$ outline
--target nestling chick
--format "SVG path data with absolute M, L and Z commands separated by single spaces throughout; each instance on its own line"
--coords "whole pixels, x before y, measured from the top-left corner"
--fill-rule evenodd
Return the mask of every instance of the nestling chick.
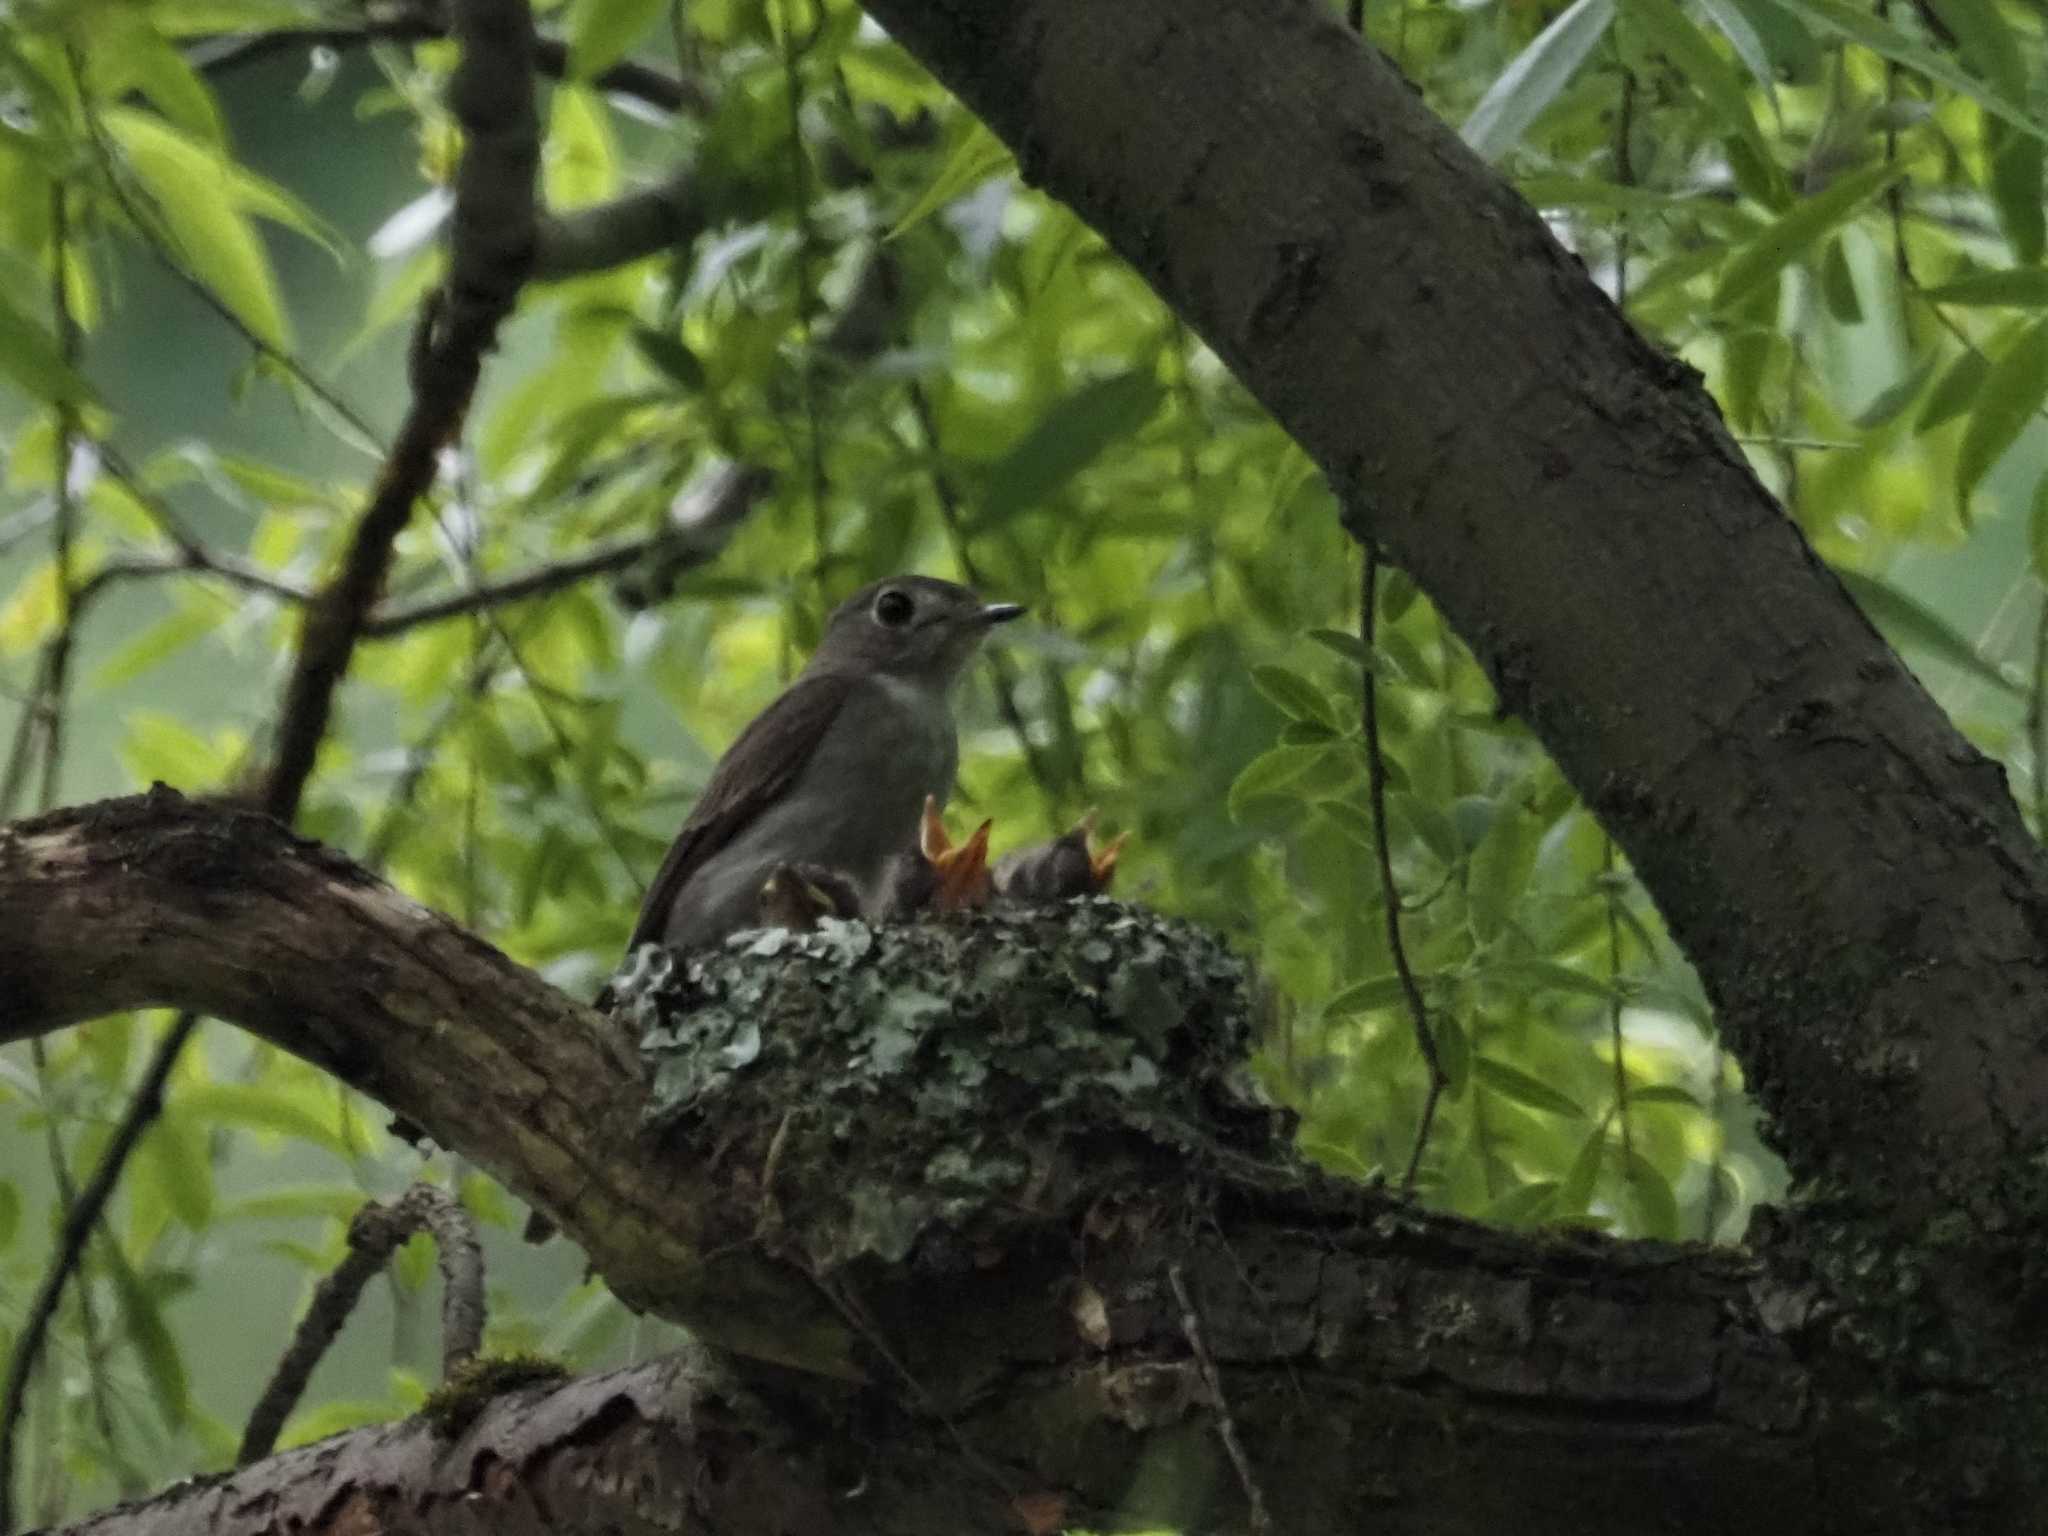
M 1128 833 L 1120 834 L 1099 849 L 1091 850 L 1090 842 L 1098 814 L 1091 809 L 1073 829 L 1059 837 L 1033 848 L 1014 851 L 997 861 L 991 878 L 996 898 L 1018 902 L 1063 900 L 1107 891 Z

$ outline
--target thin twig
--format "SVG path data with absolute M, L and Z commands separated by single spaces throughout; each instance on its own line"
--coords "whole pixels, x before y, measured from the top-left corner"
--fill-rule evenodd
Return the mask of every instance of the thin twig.
M 343 51 L 383 42 L 404 43 L 439 40 L 447 35 L 447 28 L 434 17 L 423 13 L 349 27 L 330 27 L 219 35 L 195 40 L 183 49 L 190 65 L 206 73 L 222 73 L 286 50 L 324 48 Z M 696 80 L 667 74 L 643 64 L 621 60 L 590 78 L 587 83 L 603 92 L 632 98 L 661 111 L 707 117 L 716 104 L 712 94 Z M 536 42 L 535 63 L 539 73 L 559 80 L 568 73 L 568 47 L 561 39 L 541 37 Z
M 13 1529 L 12 1498 L 14 1448 L 28 1388 L 68 1279 L 79 1267 L 86 1246 L 138 1141 L 160 1111 L 163 1091 L 181 1046 L 196 1021 L 184 1014 L 165 1037 L 89 1179 L 61 1223 L 51 1261 L 23 1315 L 0 1398 L 0 1534 Z
M 433 1233 L 443 1280 L 442 1381 L 479 1351 L 484 1321 L 484 1264 L 473 1221 L 459 1202 L 437 1186 L 417 1182 L 393 1202 L 364 1204 L 350 1222 L 347 1256 L 320 1283 L 282 1359 L 250 1416 L 237 1457 L 239 1467 L 267 1457 L 312 1374 L 357 1303 L 364 1287 L 384 1269 L 395 1250 L 422 1229 Z
M 1192 1351 L 1210 1397 L 1218 1432 L 1248 1502 L 1247 1529 L 1255 1536 L 1266 1536 L 1272 1527 L 1262 1491 L 1239 1435 L 1225 1395 L 1220 1373 L 1204 1339 L 1198 1313 L 1186 1285 L 1180 1263 L 1169 1266 L 1168 1278 L 1180 1310 L 1180 1325 Z
M 922 385 L 914 379 L 907 385 L 908 397 L 919 426 L 928 463 L 927 472 L 941 518 L 961 571 L 977 590 L 985 590 L 982 573 L 969 548 L 957 494 L 944 470 L 935 417 Z M 1033 742 L 1016 699 L 1017 683 L 1015 672 L 999 646 L 988 649 L 999 709 L 1025 760 L 1027 769 L 1043 795 L 1056 807 L 1064 805 L 1068 796 L 1037 745 Z
M 1606 903 L 1610 993 L 1608 1005 L 1610 1044 L 1613 1060 L 1613 1089 L 1623 1153 L 1629 1159 L 1632 1177 L 1634 1151 L 1628 1105 L 1620 983 L 1622 972 L 1622 942 L 1615 869 L 1615 845 L 1611 837 L 1603 835 L 1602 877 Z
M 1412 1193 L 1442 1093 L 1448 1082 L 1428 1019 L 1426 1006 L 1408 958 L 1400 926 L 1401 898 L 1393 872 L 1386 820 L 1386 776 L 1378 721 L 1377 676 L 1373 653 L 1376 641 L 1377 591 L 1380 557 L 1376 541 L 1365 540 L 1361 585 L 1360 638 L 1367 652 L 1361 691 L 1361 712 L 1376 860 L 1382 892 L 1387 941 L 1412 1022 L 1418 1048 L 1426 1066 L 1429 1082 L 1413 1148 L 1402 1178 L 1403 1193 Z
M 449 276 L 439 296 L 422 313 L 412 349 L 413 401 L 334 582 L 308 610 L 277 733 L 275 758 L 263 797 L 264 807 L 284 819 L 295 809 L 328 728 L 336 693 L 389 569 L 396 539 L 433 480 L 440 450 L 461 425 L 480 375 L 482 355 L 515 302 L 532 260 L 536 230 L 535 193 L 539 135 L 532 88 L 534 38 L 531 14 L 523 0 L 465 0 L 455 7 L 454 31 L 462 47 L 461 60 L 449 84 L 450 106 L 465 132 L 466 148 L 456 178 Z

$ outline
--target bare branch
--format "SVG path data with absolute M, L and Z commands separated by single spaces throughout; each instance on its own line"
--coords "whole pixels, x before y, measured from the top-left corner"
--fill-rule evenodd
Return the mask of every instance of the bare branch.
M 240 1467 L 269 1456 L 290 1412 L 369 1281 L 381 1271 L 397 1248 L 420 1230 L 432 1231 L 444 1280 L 443 1315 L 443 1380 L 480 1348 L 484 1320 L 482 1255 L 473 1222 L 460 1203 L 432 1184 L 416 1183 L 394 1202 L 365 1204 L 350 1222 L 347 1256 L 319 1285 L 290 1345 L 250 1416 L 237 1458 Z
M 448 34 L 444 22 L 424 14 L 350 27 L 311 28 L 221 35 L 194 41 L 184 51 L 193 67 L 211 73 L 224 72 L 289 50 L 322 48 L 349 50 L 382 41 L 409 42 L 436 40 Z M 711 93 L 695 80 L 670 75 L 633 61 L 621 61 L 596 74 L 587 83 L 604 92 L 634 99 L 658 110 L 692 116 L 707 116 L 714 104 Z M 540 73 L 558 79 L 568 76 L 568 48 L 560 39 L 541 37 L 536 40 L 535 64 Z
M 294 814 L 331 718 L 334 697 L 388 572 L 395 542 L 419 497 L 432 485 L 440 449 L 460 427 L 499 323 L 510 312 L 533 260 L 536 224 L 534 193 L 539 134 L 532 85 L 535 38 L 525 0 L 464 0 L 454 8 L 462 57 L 449 86 L 451 107 L 466 133 L 466 148 L 456 180 L 450 271 L 446 286 L 423 314 L 413 350 L 413 402 L 335 581 L 309 609 L 278 729 L 275 759 L 262 796 L 265 808 L 287 820 Z

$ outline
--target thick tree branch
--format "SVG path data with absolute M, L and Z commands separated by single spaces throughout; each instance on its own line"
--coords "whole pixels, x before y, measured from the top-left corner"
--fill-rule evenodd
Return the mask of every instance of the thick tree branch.
M 1584 1530 L 1583 1488 L 1593 1479 L 1614 1522 L 1724 1529 L 1995 1530 L 2037 1504 L 1994 1426 L 2028 1421 L 2009 1395 L 1936 1397 L 1945 1433 L 1933 1436 L 1863 1357 L 1873 1310 L 1813 1276 L 1811 1251 L 1790 1240 L 1761 1260 L 1737 1253 L 1494 1233 L 1316 1178 L 1225 1096 L 1184 1126 L 1189 1145 L 1173 1153 L 1113 1122 L 1119 1094 L 1021 1128 L 1044 1162 L 1016 1164 L 970 1229 L 886 1263 L 906 1202 L 963 1199 L 982 1152 L 959 1125 L 996 1130 L 1068 1085 L 1009 1078 L 1014 1060 L 1078 1048 L 1122 1059 L 1146 1030 L 1107 1020 L 1101 1035 L 1048 1015 L 1021 1036 L 997 1017 L 939 1022 L 909 1100 L 872 1092 L 869 1054 L 830 1029 L 902 1030 L 903 1013 L 820 1027 L 804 954 L 835 955 L 835 942 L 730 963 L 761 1016 L 739 1017 L 721 993 L 673 1026 L 758 1031 L 760 1060 L 723 1073 L 717 1036 L 653 1062 L 665 1126 L 687 1112 L 686 1135 L 649 1129 L 645 1070 L 617 1027 L 339 857 L 246 810 L 197 806 L 164 791 L 0 827 L 0 1019 L 13 1037 L 122 1008 L 171 1004 L 235 1020 L 369 1092 L 557 1214 L 619 1294 L 744 1351 L 871 1374 L 876 1386 L 852 1399 L 815 1380 L 796 1397 L 806 1444 L 902 1448 L 956 1491 L 980 1486 L 992 1502 L 948 1528 L 996 1529 L 1014 1496 L 1057 1489 L 1076 1523 L 1103 1523 L 1135 1498 L 1146 1518 L 1222 1526 L 1242 1517 L 1240 1479 L 1162 1478 L 1146 1497 L 1129 1480 L 1135 1461 L 1187 1453 L 1211 1467 L 1212 1395 L 1167 1277 L 1179 1266 L 1247 1461 L 1280 1529 L 1320 1529 L 1369 1501 L 1384 1531 Z M 1158 1008 L 1142 987 L 1127 1000 L 1165 1041 L 1209 1039 L 1210 1067 L 1162 1057 L 1167 1091 L 1208 1104 L 1226 1080 L 1205 1075 L 1236 1046 Z M 1059 971 L 1064 919 L 1031 920 L 1038 943 L 1003 953 Z M 1110 904 L 1082 905 L 1080 933 L 1165 931 Z M 986 1052 L 973 1094 L 935 1099 L 961 1051 Z M 1140 944 L 1104 974 L 1179 974 Z M 847 1514 L 854 1529 L 902 1515 L 889 1493 Z M 841 960 L 819 981 L 841 995 L 871 962 Z M 904 953 L 952 952 L 942 932 L 911 929 Z M 848 1085 L 879 1120 L 841 1128 Z M 2006 1362 L 2008 1384 L 2042 1379 L 2031 1356 Z M 1210 1506 L 1162 1508 L 1156 1489 L 1179 1489 Z M 754 1454 L 788 1442 L 764 1422 Z M 1001 993 L 1036 985 L 1006 968 Z

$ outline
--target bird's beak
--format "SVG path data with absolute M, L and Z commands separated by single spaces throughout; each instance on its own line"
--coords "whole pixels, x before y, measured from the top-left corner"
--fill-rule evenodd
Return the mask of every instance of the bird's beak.
M 1013 603 L 986 604 L 980 611 L 979 618 L 984 625 L 991 626 L 1013 620 L 1023 614 L 1025 610 L 1022 605 Z

